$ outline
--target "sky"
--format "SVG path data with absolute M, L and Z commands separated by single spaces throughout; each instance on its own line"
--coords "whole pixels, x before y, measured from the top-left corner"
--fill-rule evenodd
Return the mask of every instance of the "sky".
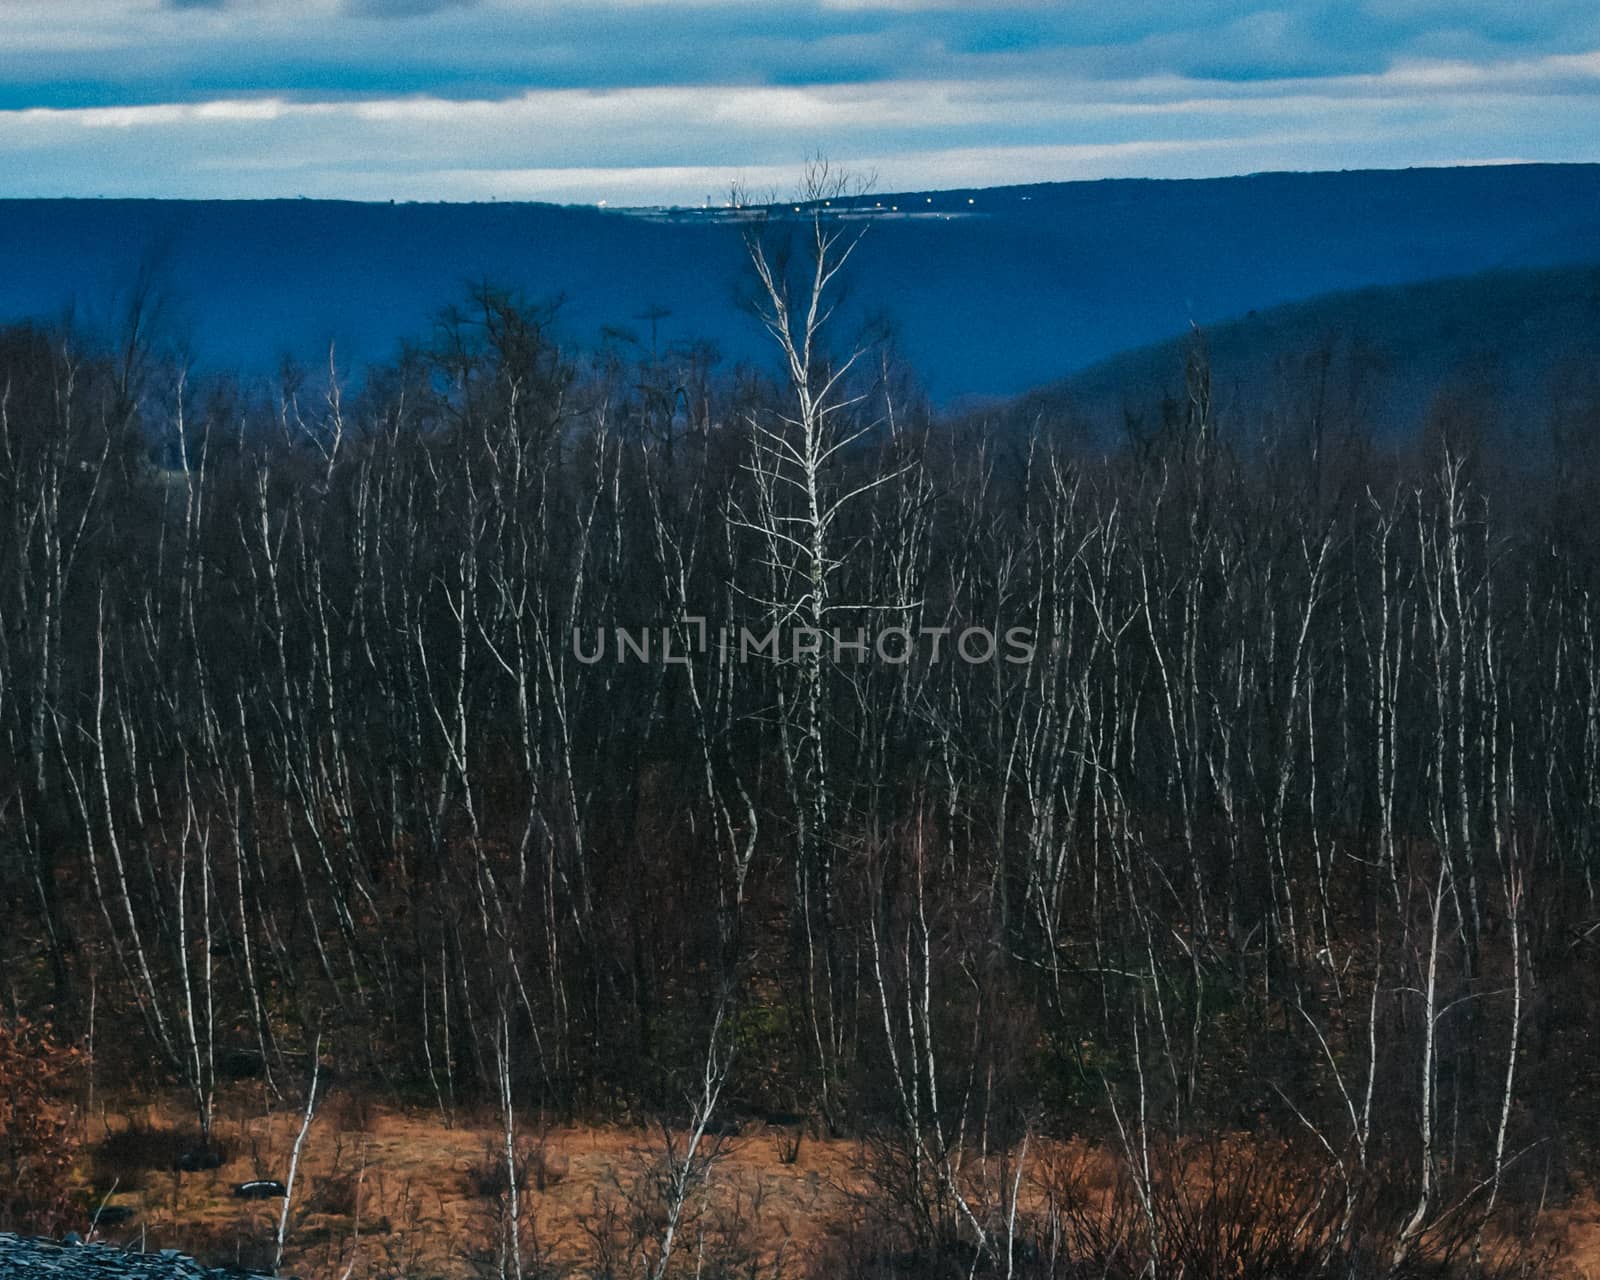
M 720 203 L 732 185 L 782 191 L 816 152 L 892 191 L 1120 176 L 1195 177 L 1267 171 L 1538 161 L 1600 161 L 1600 5 L 1593 0 L 1064 0 L 1046 4 L 996 0 L 0 0 L 0 196 L 317 197 L 369 200 L 538 200 L 619 205 Z

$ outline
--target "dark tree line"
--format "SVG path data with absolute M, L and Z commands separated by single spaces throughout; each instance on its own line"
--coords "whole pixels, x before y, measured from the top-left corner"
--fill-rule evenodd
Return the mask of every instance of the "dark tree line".
M 252 1049 L 278 1082 L 319 1035 L 344 1069 L 447 1113 L 468 1102 L 501 1109 L 511 1154 L 519 1110 L 688 1115 L 695 1140 L 724 1112 L 806 1111 L 833 1132 L 875 1135 L 876 1168 L 908 1236 L 1012 1258 L 1031 1136 L 1090 1134 L 1123 1154 L 1133 1223 L 1155 1257 L 1170 1223 L 1173 1145 L 1234 1129 L 1292 1143 L 1327 1187 L 1321 1248 L 1391 1264 L 1471 1246 L 1458 1224 L 1541 1195 L 1594 1158 L 1600 770 L 1600 574 L 1591 533 L 1596 474 L 1568 432 L 1534 462 L 1442 421 L 1399 450 L 1344 422 L 1219 423 L 1201 346 L 1160 420 L 1106 450 L 1044 421 L 1023 432 L 934 420 L 890 354 L 849 344 L 832 311 L 857 232 L 811 203 L 802 217 L 749 224 L 758 315 L 775 341 L 776 373 L 722 371 L 708 349 L 563 351 L 550 312 L 481 286 L 420 345 L 346 394 L 335 379 L 288 379 L 272 398 L 180 374 L 28 326 L 0 337 L 0 866 L 9 1011 L 81 1026 L 95 984 L 102 1030 L 185 1089 L 207 1131 L 225 1054 Z M 1032 646 L 968 662 L 954 648 L 967 629 L 1026 630 Z M 890 630 L 913 641 L 910 662 L 834 645 Z M 692 1140 L 672 1165 L 680 1204 L 704 1169 Z M 739 647 L 779 629 L 778 656 Z

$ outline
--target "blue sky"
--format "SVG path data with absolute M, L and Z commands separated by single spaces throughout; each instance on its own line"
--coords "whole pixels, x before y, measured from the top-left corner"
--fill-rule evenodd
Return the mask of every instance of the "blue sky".
M 1600 5 L 1593 0 L 1281 0 L 1075 0 L 1045 4 L 936 0 L 39 0 L 0 0 L 0 195 L 272 196 L 695 204 L 739 181 L 756 190 L 786 185 L 805 155 L 819 150 L 892 190 L 1112 176 L 1203 176 L 1260 171 L 1531 161 L 1600 161 Z

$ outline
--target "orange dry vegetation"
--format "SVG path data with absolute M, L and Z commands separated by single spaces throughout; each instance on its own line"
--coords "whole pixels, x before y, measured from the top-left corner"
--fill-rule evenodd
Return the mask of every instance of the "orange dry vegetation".
M 70 1106 L 64 1100 L 75 1084 L 82 1059 L 78 1050 L 53 1038 L 47 1030 L 24 1019 L 0 1020 L 0 1224 L 38 1231 L 56 1230 L 70 1210 L 70 1180 L 77 1144 Z
M 1594 1188 L 1587 1188 L 1582 1196 L 1575 1196 L 1567 1205 L 1545 1211 L 1544 1225 L 1557 1247 L 1557 1255 L 1575 1280 L 1600 1280 L 1600 1199 Z
M 391 1109 L 335 1095 L 321 1108 L 306 1138 L 293 1191 L 284 1269 L 306 1278 L 408 1274 L 473 1275 L 498 1255 L 504 1209 L 504 1135 L 495 1117 L 458 1117 L 448 1125 L 437 1111 Z M 99 1232 L 99 1238 L 146 1248 L 177 1247 L 211 1261 L 263 1266 L 270 1260 L 282 1200 L 244 1201 L 231 1194 L 238 1183 L 267 1176 L 285 1182 L 300 1116 L 289 1106 L 269 1114 L 258 1092 L 255 1107 L 233 1103 L 212 1130 L 228 1158 L 216 1171 L 177 1174 L 156 1169 L 119 1183 L 107 1203 L 136 1211 L 131 1221 Z M 661 1131 L 635 1127 L 543 1125 L 531 1117 L 518 1136 L 519 1159 L 529 1167 L 519 1199 L 524 1253 L 574 1261 L 592 1250 L 592 1232 L 631 1208 L 626 1191 L 663 1151 Z M 814 1237 L 847 1210 L 856 1181 L 857 1144 L 805 1138 L 793 1163 L 782 1161 L 785 1133 L 755 1125 L 740 1136 L 721 1139 L 710 1200 L 701 1219 L 755 1229 L 768 1256 Z M 90 1149 L 131 1124 L 157 1131 L 193 1126 L 176 1107 L 144 1105 L 94 1124 Z M 113 1176 L 92 1163 L 83 1174 L 100 1197 L 111 1191 Z
M 452 1277 L 496 1274 L 504 1218 L 504 1134 L 491 1114 L 446 1122 L 438 1111 L 393 1109 L 335 1093 L 322 1105 L 306 1140 L 294 1188 L 283 1270 L 306 1280 L 353 1280 L 401 1275 Z M 213 1262 L 268 1267 L 283 1201 L 249 1202 L 233 1197 L 234 1185 L 257 1177 L 285 1180 L 300 1116 L 291 1106 L 269 1107 L 263 1090 L 233 1090 L 213 1129 L 228 1158 L 217 1170 L 180 1175 L 154 1169 L 120 1183 L 105 1202 L 136 1211 L 130 1222 L 99 1232 L 99 1238 L 145 1248 L 176 1247 Z M 805 1137 L 793 1162 L 783 1160 L 793 1134 L 755 1124 L 737 1137 L 722 1140 L 710 1195 L 680 1240 L 732 1230 L 755 1242 L 767 1264 L 783 1255 L 793 1262 L 783 1274 L 803 1276 L 828 1236 L 850 1220 L 868 1186 L 859 1143 Z M 528 1170 L 520 1202 L 524 1267 L 546 1261 L 587 1275 L 598 1233 L 621 1231 L 642 1202 L 627 1193 L 662 1153 L 662 1133 L 638 1127 L 542 1125 L 530 1116 L 519 1135 L 519 1158 Z M 1543 1235 L 1558 1245 L 1559 1268 L 1550 1279 L 1600 1280 L 1600 1205 L 1591 1191 L 1543 1214 Z M 1111 1195 L 1118 1181 L 1116 1157 L 1105 1150 L 1034 1140 L 1029 1164 L 1038 1170 L 1071 1168 L 1075 1184 L 1095 1199 Z M 177 1105 L 138 1103 L 97 1120 L 87 1138 L 90 1150 L 129 1125 L 167 1134 L 193 1125 Z M 100 1197 L 111 1190 L 111 1177 L 91 1160 L 79 1173 Z

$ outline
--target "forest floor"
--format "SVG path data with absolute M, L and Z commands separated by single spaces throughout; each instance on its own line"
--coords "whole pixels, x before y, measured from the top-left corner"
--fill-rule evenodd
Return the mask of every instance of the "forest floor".
M 396 1109 L 335 1092 L 314 1118 L 300 1156 L 289 1216 L 283 1271 L 307 1280 L 359 1280 L 388 1276 L 465 1277 L 497 1275 L 504 1210 L 504 1134 L 491 1115 L 443 1117 L 437 1109 Z M 121 1223 L 100 1227 L 95 1239 L 139 1249 L 177 1248 L 210 1263 L 265 1269 L 271 1264 L 283 1199 L 245 1200 L 234 1196 L 235 1186 L 253 1179 L 286 1180 L 301 1116 L 289 1107 L 269 1105 L 264 1089 L 233 1088 L 219 1105 L 213 1134 L 227 1158 L 216 1170 L 178 1174 L 128 1158 L 144 1142 L 153 1150 L 194 1127 L 177 1099 L 102 1104 L 85 1133 L 84 1183 L 99 1202 L 131 1212 Z M 782 1256 L 795 1261 L 780 1274 L 805 1274 L 829 1240 L 859 1218 L 871 1186 L 868 1149 L 857 1140 L 826 1140 L 807 1133 L 794 1150 L 796 1130 L 754 1122 L 720 1141 L 711 1192 L 704 1210 L 680 1235 L 681 1248 L 727 1247 L 735 1241 L 769 1266 Z M 546 1124 L 530 1116 L 519 1135 L 519 1157 L 528 1162 L 527 1189 L 519 1197 L 524 1268 L 551 1263 L 550 1274 L 605 1247 L 625 1249 L 652 1212 L 640 1178 L 659 1163 L 665 1140 L 659 1127 Z M 1541 1214 L 1540 1229 L 1560 1260 L 1550 1280 L 1600 1280 L 1600 1198 L 1590 1189 Z M 1116 1180 L 1116 1156 L 1073 1144 L 1038 1144 L 1035 1160 L 1070 1160 L 1091 1185 L 1107 1192 Z
M 283 1269 L 302 1278 L 496 1274 L 504 1211 L 504 1133 L 493 1116 L 458 1113 L 448 1123 L 438 1110 L 390 1108 L 335 1094 L 308 1129 L 293 1188 Z M 164 1152 L 172 1134 L 195 1131 L 179 1100 L 105 1107 L 88 1127 L 84 1176 L 98 1200 L 134 1213 L 126 1221 L 100 1229 L 96 1238 L 145 1250 L 174 1247 L 216 1264 L 269 1265 L 283 1199 L 247 1200 L 234 1196 L 234 1187 L 254 1179 L 286 1180 L 301 1116 L 290 1107 L 268 1108 L 263 1090 L 219 1106 L 212 1134 L 226 1161 L 213 1171 L 174 1173 L 164 1167 L 141 1169 L 122 1152 L 141 1146 Z M 664 1135 L 658 1127 L 546 1124 L 531 1116 L 517 1136 L 519 1159 L 530 1166 L 519 1202 L 525 1265 L 540 1255 L 561 1262 L 592 1254 L 597 1233 L 625 1242 L 642 1203 L 631 1188 L 664 1154 Z M 699 1226 L 722 1239 L 736 1233 L 759 1243 L 765 1257 L 814 1245 L 818 1236 L 847 1219 L 864 1185 L 859 1143 L 803 1137 L 794 1151 L 795 1131 L 753 1123 L 734 1136 L 704 1140 L 717 1150 L 710 1205 Z M 113 1142 L 132 1129 L 135 1141 Z

